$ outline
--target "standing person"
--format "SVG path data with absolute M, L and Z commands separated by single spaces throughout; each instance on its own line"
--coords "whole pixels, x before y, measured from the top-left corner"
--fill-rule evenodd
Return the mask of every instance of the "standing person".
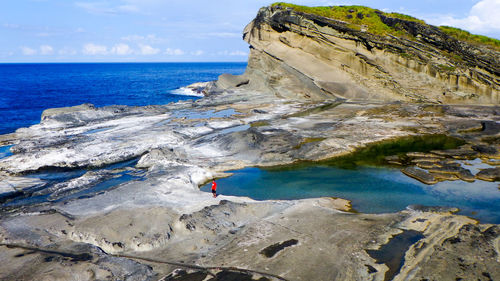
M 215 198 L 217 197 L 216 191 L 217 185 L 214 179 L 212 182 L 212 188 L 211 188 L 214 199 Z

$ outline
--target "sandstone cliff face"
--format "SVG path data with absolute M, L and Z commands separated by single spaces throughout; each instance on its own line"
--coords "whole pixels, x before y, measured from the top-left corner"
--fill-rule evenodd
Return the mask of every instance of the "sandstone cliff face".
M 380 17 L 384 24 L 404 29 L 411 39 L 403 38 L 390 35 L 380 36 L 372 34 L 368 31 L 353 29 L 345 22 L 306 13 L 297 12 L 289 8 L 276 6 L 262 8 L 256 18 L 244 29 L 244 40 L 250 44 L 250 53 L 247 70 L 244 75 L 237 77 L 226 75 L 221 77 L 217 83 L 218 88 L 238 87 L 271 92 L 279 96 L 294 99 L 319 100 L 341 98 L 356 100 L 371 100 L 446 103 L 463 103 L 500 104 L 500 53 L 492 49 L 476 46 L 456 40 L 442 32 L 436 27 L 417 22 L 390 17 L 381 13 Z

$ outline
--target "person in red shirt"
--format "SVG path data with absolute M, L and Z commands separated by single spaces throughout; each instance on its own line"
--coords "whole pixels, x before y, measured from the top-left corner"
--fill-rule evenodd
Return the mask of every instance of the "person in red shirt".
M 214 179 L 212 182 L 212 188 L 211 188 L 214 199 L 215 198 L 217 197 L 216 191 L 217 185 Z

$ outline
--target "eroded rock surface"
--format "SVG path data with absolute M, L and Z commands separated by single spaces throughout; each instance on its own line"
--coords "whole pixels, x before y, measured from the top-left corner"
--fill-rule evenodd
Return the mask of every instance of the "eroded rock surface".
M 108 108 L 79 110 L 74 118 L 61 119 L 55 115 L 48 117 L 39 125 L 19 130 L 8 142 L 14 145 L 14 155 L 0 160 L 0 165 L 10 184 L 28 198 L 32 195 L 43 195 L 53 199 L 50 204 L 43 202 L 28 205 L 4 207 L 0 227 L 0 241 L 7 245 L 17 244 L 42 249 L 51 248 L 63 252 L 62 243 L 82 243 L 102 250 L 101 258 L 78 262 L 72 269 L 84 279 L 95 280 L 105 275 L 118 277 L 132 270 L 128 264 L 137 264 L 145 278 L 160 279 L 180 268 L 194 274 L 201 269 L 180 266 L 205 266 L 214 275 L 225 275 L 231 267 L 254 271 L 237 273 L 272 280 L 278 275 L 288 280 L 362 280 L 383 279 L 390 267 L 373 259 L 365 250 L 376 250 L 403 230 L 420 231 L 425 237 L 407 250 L 405 260 L 395 278 L 404 279 L 426 262 L 444 240 L 455 237 L 462 226 L 475 225 L 475 221 L 448 213 L 444 210 L 417 210 L 391 214 L 375 215 L 349 213 L 349 203 L 343 200 L 323 199 L 260 202 L 221 195 L 216 198 L 198 190 L 199 185 L 227 170 L 252 165 L 271 165 L 289 163 L 299 160 L 318 160 L 344 154 L 374 141 L 417 134 L 453 134 L 478 145 L 498 146 L 481 142 L 485 136 L 495 136 L 496 132 L 463 132 L 457 124 L 474 120 L 498 122 L 495 107 L 446 107 L 436 119 L 434 111 L 426 113 L 421 111 L 422 105 L 344 102 L 312 104 L 280 99 L 271 93 L 249 93 L 233 90 L 196 101 L 154 108 L 125 108 L 104 120 L 80 123 L 77 116 L 108 113 Z M 50 274 L 37 267 L 20 266 L 34 261 L 15 257 L 26 250 L 13 248 L 0 254 L 10 265 L 0 270 L 2 276 L 23 276 L 27 279 L 34 279 L 38 276 L 67 276 L 69 260 L 60 254 L 48 259 Z M 75 167 L 95 169 L 58 183 L 22 180 L 29 171 L 53 169 Z M 135 175 L 131 180 L 99 192 L 91 192 L 79 197 L 74 194 L 122 174 Z M 452 165 L 448 156 L 431 153 L 408 153 L 412 163 L 442 164 Z M 282 248 L 270 257 L 260 254 L 265 249 L 288 241 L 298 241 L 291 246 Z M 478 242 L 493 247 L 488 254 L 498 257 L 498 240 L 492 239 Z M 103 257 L 116 261 L 117 269 L 101 271 Z M 445 279 L 451 275 L 429 269 L 417 272 L 422 276 L 440 276 Z M 105 163 L 121 162 L 137 156 L 130 166 L 100 167 Z M 460 252 L 471 260 L 477 260 L 480 254 L 460 248 Z M 479 276 L 483 273 L 471 268 L 467 274 L 453 272 L 453 276 Z M 443 254 L 443 260 L 456 254 L 457 248 L 449 247 Z M 494 267 L 480 268 L 495 278 L 498 274 Z M 464 246 L 474 247 L 472 236 L 463 238 Z M 35 259 L 46 259 L 44 252 L 33 250 Z M 415 260 L 407 255 L 414 252 Z M 54 143 L 54 136 L 61 141 Z

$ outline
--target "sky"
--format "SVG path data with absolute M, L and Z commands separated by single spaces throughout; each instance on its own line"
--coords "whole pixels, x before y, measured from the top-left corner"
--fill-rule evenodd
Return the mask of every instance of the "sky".
M 259 8 L 270 4 L 276 1 L 247 0 L 45 0 L 0 0 L 0 63 L 19 62 L 198 62 L 221 61 L 247 61 L 248 45 L 242 39 L 242 30 L 255 16 Z M 449 25 L 461 28 L 476 34 L 481 34 L 500 39 L 500 0 L 373 0 L 369 1 L 289 0 L 290 3 L 313 6 L 346 5 L 363 5 L 389 12 L 399 12 L 423 19 L 428 23 L 436 25 Z

